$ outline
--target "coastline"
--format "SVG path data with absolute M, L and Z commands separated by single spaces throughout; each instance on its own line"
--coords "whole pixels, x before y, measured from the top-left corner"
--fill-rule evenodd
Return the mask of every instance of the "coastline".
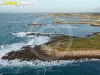
M 39 17 L 50 17 L 51 19 L 51 17 L 55 18 L 53 17 L 57 18 L 61 17 L 62 18 L 79 18 L 84 19 L 77 22 L 78 21 L 63 21 L 57 20 L 53 20 L 52 23 L 61 24 L 90 24 L 90 26 L 100 26 L 100 23 L 97 22 L 100 22 L 100 17 L 99 19 L 100 15 L 100 14 L 92 13 L 50 13 L 48 14 L 43 14 L 36 16 Z M 38 24 L 38 26 L 42 24 L 35 22 L 37 23 L 29 24 L 27 25 L 32 26 L 37 26 Z M 90 20 L 85 20 L 85 18 L 88 18 Z
M 63 43 L 61 42 L 68 39 L 70 38 L 67 36 L 63 36 L 65 35 L 61 36 L 54 37 L 54 41 L 52 38 L 52 41 L 50 41 L 42 45 L 36 46 L 33 48 L 29 46 L 25 46 L 20 49 L 21 50 L 16 51 L 12 51 L 8 53 L 4 56 L 1 58 L 4 60 L 9 60 L 20 59 L 20 61 L 24 61 L 24 60 L 28 61 L 35 60 L 47 61 L 54 60 L 68 60 L 75 59 L 73 60 L 86 59 L 84 58 L 90 59 L 95 58 L 100 59 L 100 51 L 99 49 L 95 49 L 85 48 L 87 49 L 81 48 L 77 49 L 76 47 L 76 49 L 74 48 L 68 49 L 67 46 L 69 44 L 65 43 Z M 93 33 L 93 35 L 91 35 L 95 37 L 96 35 L 98 38 L 99 33 Z M 55 48 L 53 47 L 54 43 L 55 45 L 59 44 L 61 45 L 58 46 L 60 47 Z M 90 39 L 93 38 L 93 37 L 89 36 L 85 38 L 86 40 L 86 38 Z M 75 37 L 73 38 L 78 39 L 79 39 L 81 38 Z M 62 48 L 66 50 L 61 50 Z M 63 44 L 60 44 L 60 43 L 61 43 Z
M 53 20 L 52 23 L 61 24 L 92 24 L 94 22 L 84 21 L 79 21 L 77 22 L 78 21 L 73 22 L 75 21 L 70 22 L 72 21 L 63 21 L 57 20 Z
M 1 58 L 5 60 L 9 60 L 20 59 L 22 61 L 27 60 L 25 61 L 38 60 L 46 61 L 53 60 L 63 60 L 76 59 L 76 60 L 80 59 L 89 58 L 87 59 L 96 58 L 100 59 L 100 51 L 99 53 L 100 47 L 99 48 L 100 42 L 99 43 L 100 33 L 98 32 L 95 33 L 91 34 L 93 35 L 88 35 L 84 38 L 74 37 L 76 36 L 70 36 L 62 34 L 50 34 L 34 33 L 26 33 L 25 37 L 26 36 L 36 35 L 37 37 L 42 36 L 48 36 L 48 37 L 52 36 L 51 40 L 50 41 L 46 43 L 41 45 L 37 45 L 33 48 L 30 46 L 24 46 L 17 51 L 12 51 L 6 54 Z M 92 21 L 95 17 L 95 19 L 99 20 L 99 19 L 97 14 L 96 16 L 92 14 L 73 14 L 61 13 L 58 13 L 54 14 L 48 14 L 37 16 L 40 17 L 44 16 L 47 17 L 60 17 L 64 18 L 68 17 L 77 18 L 92 18 L 92 20 L 85 20 L 85 19 L 78 21 L 67 21 L 53 20 L 52 23 L 61 24 L 90 24 L 90 26 L 100 26 L 100 25 L 99 21 L 98 22 L 94 21 Z M 38 22 L 35 22 L 31 24 L 26 24 L 29 26 L 41 26 L 42 24 Z M 68 42 L 70 38 L 73 38 L 73 43 L 71 47 L 69 49 L 68 46 Z
M 90 26 L 100 26 L 100 23 L 91 21 L 87 21 L 83 20 L 76 22 L 78 21 L 63 21 L 57 20 L 53 20 L 52 23 L 59 24 L 90 24 Z
M 90 59 L 94 58 L 95 59 L 100 59 L 100 50 L 81 50 L 75 51 L 77 50 L 65 51 L 59 51 L 51 49 L 50 50 L 50 46 L 49 49 L 47 49 L 45 48 L 49 46 L 43 46 L 43 44 L 40 48 L 40 50 L 38 45 L 38 48 L 33 51 L 31 50 L 25 50 L 13 51 L 8 53 L 8 56 L 3 56 L 2 59 L 5 60 L 9 60 L 20 59 L 20 61 L 24 61 L 39 60 L 43 61 L 58 60 L 70 60 L 75 59 L 73 60 L 86 59 L 84 58 Z

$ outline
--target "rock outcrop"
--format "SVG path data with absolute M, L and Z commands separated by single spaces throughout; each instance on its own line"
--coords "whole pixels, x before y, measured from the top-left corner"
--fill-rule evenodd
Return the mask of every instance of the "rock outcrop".
M 91 26 L 100 26 L 100 24 L 96 23 L 92 23 Z
M 61 35 L 63 36 L 58 36 L 51 39 L 53 40 L 46 43 L 43 45 L 36 46 L 33 48 L 29 46 L 25 46 L 20 49 L 21 50 L 16 51 L 12 51 L 6 54 L 4 54 L 6 55 L 2 57 L 2 59 L 7 60 L 21 59 L 20 60 L 20 61 L 24 61 L 25 59 L 25 61 L 40 60 L 44 61 L 57 60 L 66 60 L 75 59 L 75 60 L 87 58 L 89 59 L 94 58 L 100 59 L 100 50 L 90 50 L 92 49 L 86 50 L 71 50 L 67 49 L 67 44 L 63 44 L 59 43 L 59 41 L 63 41 L 69 39 L 69 37 L 67 36 Z M 56 41 L 56 44 L 60 44 L 59 47 L 60 45 L 62 49 L 63 48 L 65 47 L 65 50 L 61 50 L 58 48 L 53 48 L 55 47 L 54 43 L 55 44 Z M 100 33 L 95 33 L 93 34 L 97 35 Z
M 63 35 L 61 35 L 59 36 L 53 37 L 51 41 L 48 42 L 43 45 L 36 46 L 33 48 L 29 46 L 25 46 L 20 49 L 21 50 L 16 51 L 12 51 L 8 53 L 4 56 L 3 55 L 2 59 L 7 60 L 21 59 L 20 60 L 20 61 L 24 61 L 24 60 L 28 61 L 33 60 L 38 60 L 36 59 L 44 61 L 49 60 L 55 60 L 59 59 L 59 55 L 58 57 L 57 52 L 58 54 L 57 50 L 53 50 L 52 46 L 51 48 L 49 44 L 53 44 L 55 42 L 60 41 L 65 39 L 69 39 L 70 37 L 66 35 L 67 36 Z
M 38 26 L 43 25 L 38 22 L 35 22 L 31 24 L 26 24 L 29 26 Z
M 64 51 L 55 50 L 51 47 L 47 45 L 43 45 L 39 46 L 35 46 L 34 49 L 33 49 L 28 46 L 27 46 L 20 50 L 16 51 L 9 52 L 7 55 L 2 57 L 2 59 L 7 60 L 21 59 L 19 60 L 21 61 L 26 61 L 39 60 L 43 61 L 58 60 L 68 60 L 73 59 L 77 60 L 87 58 L 89 59 L 94 58 L 100 59 L 100 50 L 93 50 L 95 51 L 91 50 L 85 50 L 71 51 L 66 50 Z

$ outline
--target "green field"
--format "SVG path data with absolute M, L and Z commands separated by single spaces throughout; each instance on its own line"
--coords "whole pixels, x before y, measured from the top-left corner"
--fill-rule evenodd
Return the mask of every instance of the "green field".
M 74 38 L 71 46 L 70 50 L 100 50 L 100 35 L 97 35 L 92 37 L 86 38 Z M 66 50 L 66 49 L 68 45 L 69 43 L 70 45 L 69 40 L 64 40 L 62 41 L 56 42 L 52 44 L 49 45 L 53 48 L 53 49 L 61 51 Z

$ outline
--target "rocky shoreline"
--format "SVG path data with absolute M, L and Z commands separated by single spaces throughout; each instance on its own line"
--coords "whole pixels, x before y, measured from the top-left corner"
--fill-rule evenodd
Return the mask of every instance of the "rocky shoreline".
M 94 58 L 100 59 L 100 50 L 90 50 L 92 49 L 86 50 L 71 50 L 65 49 L 67 50 L 61 51 L 57 50 L 50 46 L 52 45 L 49 44 L 54 44 L 54 42 L 57 42 L 68 39 L 72 36 L 62 35 L 61 36 L 57 36 L 52 38 L 52 40 L 42 45 L 36 46 L 33 48 L 30 46 L 25 46 L 20 49 L 21 50 L 16 51 L 12 51 L 6 54 L 4 54 L 6 55 L 1 58 L 4 60 L 11 60 L 18 59 L 21 61 L 19 62 L 24 61 L 30 61 L 34 60 L 32 61 L 37 60 L 45 61 L 56 60 L 69 60 L 73 59 L 77 60 L 87 58 L 89 59 Z M 99 35 L 100 33 L 99 32 L 93 33 L 92 37 L 93 36 Z M 67 45 L 66 43 L 65 45 L 61 45 L 62 47 L 66 47 Z M 77 37 L 72 37 L 75 38 L 79 38 Z M 90 37 L 91 37 L 91 36 L 87 36 Z
M 63 21 L 57 20 L 53 20 L 52 23 L 61 24 L 90 24 L 90 26 L 100 26 L 100 18 L 99 19 L 100 15 L 99 13 L 95 14 L 97 13 L 50 13 L 48 14 L 43 14 L 36 16 L 39 17 L 56 17 L 67 18 L 71 17 L 72 18 L 83 18 L 83 20 L 77 21 L 79 22 L 75 21 L 76 22 L 72 21 Z M 36 22 L 32 24 L 26 24 L 29 26 L 38 26 L 42 25 L 38 22 Z M 86 18 L 90 19 L 92 20 L 84 20 L 85 17 Z M 97 21 L 98 19 L 99 21 Z M 94 21 L 93 22 L 93 20 L 94 20 Z M 98 22 L 99 22 L 99 23 L 98 24 Z
M 32 61 L 37 60 L 45 61 L 56 60 L 71 60 L 72 59 L 77 60 L 87 58 L 88 59 L 97 58 L 95 59 L 100 59 L 100 50 L 93 50 L 95 51 L 91 50 L 85 51 L 84 50 L 80 51 L 82 50 L 78 51 L 61 51 L 53 50 L 49 47 L 44 45 L 40 46 L 33 47 L 35 48 L 33 50 L 32 48 L 28 46 L 22 47 L 23 49 L 17 51 L 13 51 L 8 53 L 7 56 L 3 56 L 2 59 L 7 60 L 21 59 L 19 60 L 22 61 L 30 61 L 34 60 Z M 48 48 L 50 49 L 47 49 Z
M 26 33 L 26 36 L 36 35 L 37 36 L 49 36 L 47 37 L 52 36 L 65 36 L 63 34 L 59 34 L 51 33 L 52 34 L 46 33 L 36 33 L 32 32 L 30 33 Z M 66 36 L 67 36 L 67 35 L 66 34 Z
M 94 23 L 92 23 L 91 26 L 100 26 L 100 24 Z
M 49 48 L 48 45 L 52 43 L 66 39 L 68 39 L 72 36 L 62 35 L 61 35 L 51 38 L 52 40 L 48 42 L 43 45 L 36 46 L 33 48 L 30 46 L 25 46 L 20 49 L 21 50 L 16 51 L 12 51 L 8 53 L 4 56 L 1 58 L 5 60 L 9 60 L 20 59 L 20 61 L 24 61 L 24 60 L 28 61 L 33 60 L 40 60 L 44 61 L 49 60 L 55 60 L 55 56 L 54 58 L 55 54 L 54 55 L 55 51 Z M 73 38 L 78 38 L 76 37 L 75 37 Z
M 87 35 L 86 38 L 96 37 L 94 36 L 99 35 L 100 35 L 100 32 L 95 32 L 90 35 Z
M 68 17 L 75 18 L 89 18 L 93 20 L 100 20 L 100 13 L 51 13 L 47 14 L 43 14 L 36 16 L 39 17 L 57 17 L 68 18 L 66 17 L 70 18 Z
M 61 24 L 90 24 L 90 26 L 100 26 L 100 23 L 96 23 L 91 21 L 87 21 L 83 20 L 79 21 L 72 21 L 74 22 L 70 21 L 63 21 L 57 20 L 53 20 L 52 23 Z
M 77 21 L 79 22 L 75 21 L 76 22 L 72 21 L 74 22 L 68 21 L 63 21 L 57 20 L 53 20 L 52 23 L 63 24 L 92 24 L 94 22 L 84 21 Z

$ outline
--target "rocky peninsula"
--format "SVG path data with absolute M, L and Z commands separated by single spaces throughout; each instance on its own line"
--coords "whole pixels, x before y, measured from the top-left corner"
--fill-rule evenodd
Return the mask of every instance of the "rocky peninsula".
M 36 46 L 33 48 L 30 46 L 25 46 L 20 49 L 21 50 L 16 51 L 12 51 L 6 54 L 4 54 L 6 55 L 1 58 L 4 60 L 11 60 L 18 59 L 21 61 L 19 62 L 26 60 L 26 61 L 39 60 L 43 61 L 58 60 L 69 60 L 73 59 L 77 60 L 87 58 L 89 59 L 94 58 L 100 59 L 100 38 L 99 40 L 100 36 L 100 33 L 94 33 L 94 35 L 93 33 L 94 37 L 87 37 L 83 38 L 73 37 L 73 40 L 72 45 L 69 49 L 68 44 L 68 42 L 71 37 L 72 39 L 72 36 L 60 35 L 62 36 L 53 37 L 52 40 L 42 45 Z

